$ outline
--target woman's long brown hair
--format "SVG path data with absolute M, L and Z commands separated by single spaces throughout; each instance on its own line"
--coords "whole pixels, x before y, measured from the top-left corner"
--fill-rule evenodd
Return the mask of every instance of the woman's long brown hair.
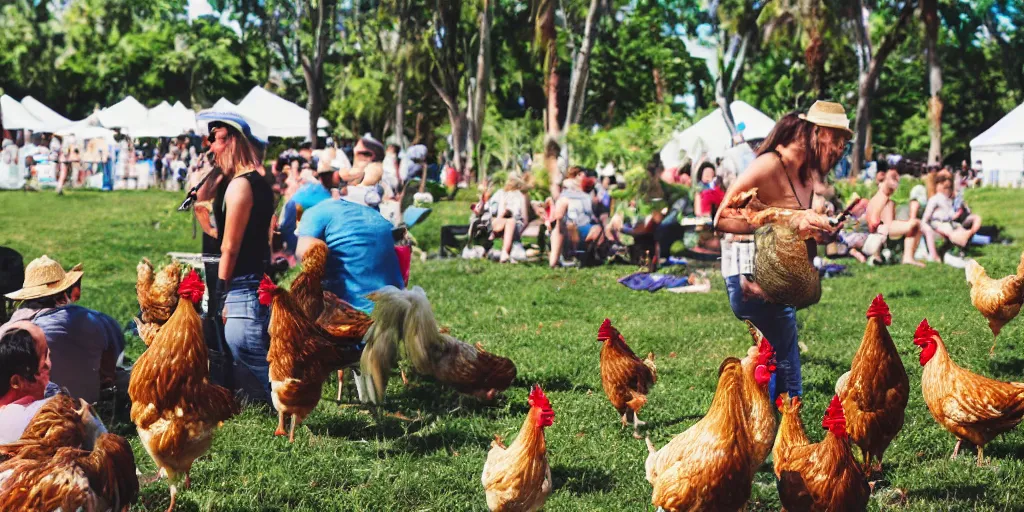
M 250 143 L 235 129 L 227 127 L 227 138 L 225 150 L 216 156 L 216 163 L 227 176 L 234 176 L 236 173 L 252 169 L 258 169 L 261 165 L 261 157 L 260 152 Z
M 835 165 L 842 154 L 842 148 L 836 148 L 834 141 L 843 136 L 842 132 L 832 128 L 822 127 L 800 118 L 798 112 L 791 112 L 781 118 L 760 145 L 757 152 L 757 156 L 775 152 L 778 146 L 787 146 L 795 142 L 800 142 L 805 149 L 805 157 L 798 171 L 798 177 L 801 183 L 806 183 L 812 179 L 812 173 L 817 173 L 822 180 Z

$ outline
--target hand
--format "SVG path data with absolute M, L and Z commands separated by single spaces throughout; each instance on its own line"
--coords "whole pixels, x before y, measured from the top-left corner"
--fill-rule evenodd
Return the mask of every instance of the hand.
M 748 280 L 745 275 L 740 275 L 740 282 L 743 301 L 754 299 L 758 299 L 764 301 L 768 300 L 759 284 L 755 282 Z
M 227 305 L 225 304 L 221 311 L 221 315 L 222 323 L 226 325 L 228 319 L 227 314 Z

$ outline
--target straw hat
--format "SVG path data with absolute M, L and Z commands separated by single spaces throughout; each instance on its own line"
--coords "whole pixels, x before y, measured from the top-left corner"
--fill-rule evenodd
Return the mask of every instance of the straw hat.
M 73 286 L 82 276 L 81 265 L 77 265 L 66 273 L 57 261 L 50 259 L 46 254 L 29 263 L 25 270 L 25 279 L 22 288 L 5 296 L 11 300 L 20 301 L 35 299 L 57 294 Z
M 799 118 L 820 126 L 842 130 L 853 136 L 853 131 L 849 128 L 850 121 L 843 106 L 838 103 L 822 101 L 818 100 L 812 105 L 806 114 L 799 114 Z

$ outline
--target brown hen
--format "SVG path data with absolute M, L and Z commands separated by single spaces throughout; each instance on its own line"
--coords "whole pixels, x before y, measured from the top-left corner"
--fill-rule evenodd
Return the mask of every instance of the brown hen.
M 169 510 L 174 508 L 178 478 L 184 475 L 186 488 L 189 484 L 188 474 L 195 460 L 207 452 L 212 442 L 213 431 L 223 422 L 238 412 L 237 406 L 229 390 L 209 382 L 209 364 L 207 348 L 203 336 L 202 322 L 192 303 L 202 299 L 204 286 L 193 269 L 178 287 L 180 298 L 173 314 L 157 335 L 150 346 L 139 358 L 133 367 L 128 390 L 132 403 L 130 418 L 136 426 L 143 446 L 164 475 L 171 480 L 170 490 L 171 500 Z
M 38 458 L 16 458 L 0 464 L 0 510 L 28 512 L 51 512 L 55 510 L 76 511 L 126 511 L 137 500 L 139 489 L 134 456 L 130 446 L 124 438 L 111 434 L 101 434 L 91 451 L 74 448 L 59 448 L 52 457 Z
M 638 412 L 647 402 L 647 393 L 656 381 L 656 367 L 653 353 L 649 353 L 646 359 L 640 360 L 626 343 L 623 338 L 606 317 L 599 329 L 597 340 L 603 342 L 600 357 L 600 365 L 602 385 L 609 400 L 620 416 L 623 427 L 632 421 L 634 428 L 634 437 L 642 439 L 638 428 L 646 423 L 639 420 Z
M 925 402 L 935 420 L 958 438 L 952 456 L 957 457 L 962 441 L 966 440 L 978 448 L 978 466 L 983 463 L 983 448 L 991 439 L 1016 427 L 1024 417 L 1024 383 L 998 381 L 971 372 L 957 365 L 949 356 L 939 333 L 928 325 L 927 320 L 923 320 L 915 332 L 914 343 L 921 348 L 920 363 L 924 368 L 922 374 L 922 390 Z
M 801 403 L 799 397 L 790 397 L 785 393 L 779 396 L 778 404 L 782 415 L 780 430 L 773 452 L 775 474 L 779 481 L 779 494 L 784 510 L 792 512 L 804 511 L 813 512 L 852 512 L 865 510 L 870 496 L 870 486 L 853 456 L 846 432 L 845 419 L 839 397 L 834 396 L 825 414 L 822 425 L 827 431 L 823 442 L 811 445 L 805 433 L 800 416 Z
M 775 352 L 770 343 L 754 325 L 747 320 L 748 329 L 753 339 L 753 344 L 748 350 L 747 354 L 741 361 L 745 385 L 742 389 L 743 402 L 748 406 L 748 426 L 753 446 L 751 463 L 756 467 L 761 465 L 767 457 L 775 440 L 777 425 L 776 416 L 768 392 L 771 376 L 776 370 Z
M 0 446 L 0 460 L 10 458 L 47 458 L 53 456 L 59 448 L 69 447 L 90 449 L 94 440 L 103 431 L 101 423 L 94 415 L 90 406 L 83 400 L 76 400 L 64 394 L 58 394 L 47 401 L 32 418 L 18 441 Z
M 851 370 L 839 395 L 843 405 L 849 437 L 862 451 L 865 475 L 872 472 L 871 461 L 876 461 L 880 472 L 883 454 L 904 425 L 904 416 L 909 396 L 909 383 L 906 371 L 886 326 L 891 325 L 891 315 L 882 295 L 878 295 L 873 301 L 867 312 L 867 326 L 860 346 L 853 359 Z
M 552 478 L 547 456 L 544 429 L 552 425 L 554 416 L 550 403 L 538 384 L 532 389 L 528 400 L 530 409 L 518 436 L 510 446 L 506 447 L 497 435 L 493 441 L 485 463 L 481 479 L 485 492 L 488 507 L 491 511 L 512 512 L 530 512 L 541 509 L 552 489 Z
M 966 277 L 970 287 L 970 295 L 971 301 L 975 308 L 987 319 L 994 338 L 997 338 L 1003 326 L 1012 320 L 1019 314 L 1024 302 L 1024 252 L 1022 252 L 1016 275 L 1009 275 L 997 280 L 988 277 L 985 269 L 973 259 L 968 261 L 965 268 Z M 995 339 L 990 351 L 990 356 L 994 354 L 996 343 Z
M 750 496 L 753 476 L 758 465 L 752 463 L 756 451 L 749 429 L 749 407 L 743 401 L 744 376 L 740 359 L 727 358 L 720 367 L 717 388 L 710 408 L 702 419 L 657 451 L 648 437 L 647 442 L 649 453 L 645 463 L 646 478 L 653 485 L 652 504 L 668 512 L 689 510 L 728 511 L 742 510 Z
M 335 344 L 309 319 L 299 309 L 299 305 L 288 291 L 273 284 L 265 275 L 257 290 L 260 304 L 271 307 L 269 328 L 270 346 L 267 356 L 272 399 L 279 416 L 279 423 L 274 435 L 284 435 L 285 416 L 291 416 L 291 425 L 288 433 L 290 442 L 294 442 L 294 430 L 316 406 L 321 398 L 322 388 L 331 371 L 358 362 L 360 353 L 357 343 Z

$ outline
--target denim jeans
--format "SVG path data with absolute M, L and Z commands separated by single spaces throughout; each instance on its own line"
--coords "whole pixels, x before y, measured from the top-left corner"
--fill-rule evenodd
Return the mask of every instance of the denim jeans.
M 227 320 L 224 327 L 225 339 L 233 359 L 234 385 L 252 402 L 271 403 L 270 398 L 269 365 L 267 358 L 269 347 L 269 307 L 260 305 L 258 300 L 257 289 L 262 276 L 252 274 L 233 278 L 228 286 L 228 291 L 224 298 L 224 310 Z
M 739 276 L 730 276 L 725 279 L 731 308 L 737 318 L 750 321 L 760 330 L 776 352 L 777 367 L 769 386 L 769 395 L 773 402 L 777 395 L 786 392 L 792 395 L 802 396 L 802 386 L 801 367 L 795 311 L 793 307 L 770 303 L 755 298 L 743 299 Z

